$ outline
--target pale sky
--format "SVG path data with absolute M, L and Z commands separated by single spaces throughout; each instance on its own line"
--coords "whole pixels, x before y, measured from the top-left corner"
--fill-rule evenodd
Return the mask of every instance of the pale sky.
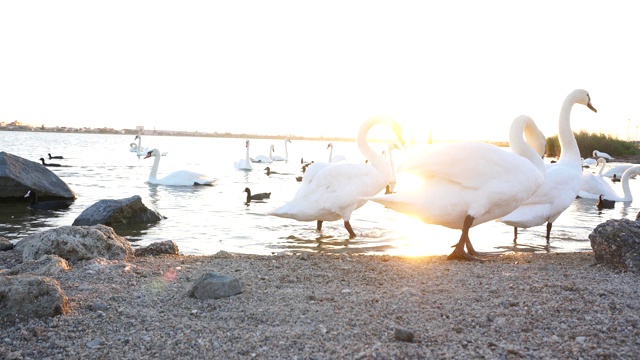
M 557 134 L 558 113 L 565 96 L 577 87 L 589 90 L 597 115 L 578 104 L 572 114 L 572 129 L 607 133 L 623 139 L 635 139 L 640 120 L 640 61 L 637 1 L 346 1 L 109 1 L 4 1 L 0 3 L 0 121 L 50 126 L 133 128 L 138 125 L 153 129 L 286 135 L 355 137 L 360 122 L 376 114 L 390 115 L 411 129 L 417 139 L 426 139 L 431 128 L 434 140 L 507 140 L 509 122 L 521 113 L 531 116 L 547 136 Z

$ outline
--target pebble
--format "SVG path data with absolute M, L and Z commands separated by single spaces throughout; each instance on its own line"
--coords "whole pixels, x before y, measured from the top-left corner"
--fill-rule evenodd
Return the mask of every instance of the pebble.
M 394 339 L 398 340 L 399 341 L 409 342 L 413 342 L 414 338 L 414 332 L 408 329 L 402 328 L 395 328 L 394 331 Z

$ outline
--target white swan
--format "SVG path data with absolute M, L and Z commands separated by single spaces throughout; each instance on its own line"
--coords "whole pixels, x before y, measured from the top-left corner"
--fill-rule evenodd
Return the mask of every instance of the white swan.
M 244 159 L 240 159 L 234 162 L 234 165 L 236 169 L 241 170 L 252 170 L 252 167 L 249 154 L 249 147 L 250 143 L 248 139 L 247 139 L 245 143 L 246 151 L 246 156 Z
M 453 252 L 449 255 L 449 259 L 478 260 L 468 235 L 471 227 L 499 218 L 513 211 L 531 196 L 543 182 L 545 175 L 545 166 L 542 158 L 536 150 L 544 147 L 545 138 L 531 118 L 527 116 L 519 116 L 513 120 L 510 128 L 509 137 L 513 152 L 506 151 L 494 145 L 485 143 L 469 142 L 440 145 L 432 145 L 422 152 L 409 158 L 399 167 L 398 172 L 409 172 L 419 176 L 425 181 L 420 188 L 369 198 L 393 210 L 417 217 L 424 222 L 462 230 L 461 236 Z M 535 149 L 529 143 L 536 143 Z M 527 137 L 526 143 L 523 134 Z M 466 245 L 468 253 L 464 249 Z
M 505 216 L 501 217 L 499 221 L 514 227 L 514 243 L 517 238 L 517 228 L 527 228 L 547 223 L 546 239 L 549 240 L 552 223 L 569 207 L 576 197 L 582 183 L 582 163 L 579 149 L 570 125 L 570 115 L 574 104 L 583 104 L 596 113 L 598 111 L 592 106 L 588 92 L 580 88 L 571 92 L 564 100 L 559 117 L 559 130 L 558 135 L 561 148 L 561 154 L 559 160 L 555 163 L 547 165 L 547 174 L 543 184 L 530 199 L 517 209 Z
M 141 135 L 136 135 L 135 139 L 134 140 L 138 139 L 138 143 L 132 142 L 130 145 L 130 152 L 135 152 L 139 159 L 140 156 L 145 156 L 149 150 L 147 147 L 142 147 L 141 142 Z M 168 152 L 162 152 L 161 154 L 162 156 L 166 156 Z
M 597 160 L 593 158 L 582 159 L 582 166 L 585 167 L 589 167 L 597 165 Z
M 130 152 L 135 152 L 138 157 L 146 155 L 146 154 L 149 150 L 141 145 L 141 135 L 136 135 L 133 141 L 138 140 L 138 143 L 132 142 L 130 145 Z
M 252 159 L 251 160 L 252 162 L 257 163 L 271 163 L 274 161 L 273 157 L 274 149 L 274 145 L 272 144 L 269 149 L 269 154 L 267 155 L 259 155 Z
M 339 154 L 333 155 L 333 153 L 334 147 L 332 143 L 327 144 L 327 148 L 330 148 L 330 153 L 329 155 L 328 162 L 337 162 L 346 161 L 346 157 L 343 155 L 337 155 Z
M 160 151 L 157 148 L 152 150 L 148 151 L 144 159 L 151 157 L 155 157 L 154 162 L 149 177 L 148 182 L 152 184 L 167 185 L 182 186 L 205 185 L 212 185 L 217 180 L 209 178 L 205 175 L 185 170 L 176 171 L 160 179 L 157 178 L 157 173 L 161 155 Z
M 598 158 L 597 163 L 599 165 L 599 169 L 597 175 L 588 170 L 583 170 L 582 175 L 582 181 L 580 189 L 577 195 L 582 198 L 594 199 L 598 199 L 599 195 L 604 194 L 606 199 L 609 199 L 610 195 L 615 195 L 616 193 L 602 176 L 603 170 L 606 165 L 606 160 L 603 158 Z
M 628 169 L 634 166 L 635 165 L 630 164 L 628 165 L 621 165 L 613 167 L 607 170 L 606 172 L 602 173 L 602 176 L 610 178 L 614 178 L 614 174 L 617 179 L 620 179 L 623 173 Z M 631 177 L 635 177 L 635 174 L 634 176 Z
M 370 129 L 377 124 L 384 124 L 390 127 L 396 135 L 399 141 L 403 143 L 400 125 L 394 120 L 384 117 L 372 117 L 363 122 L 358 131 L 357 140 L 358 147 L 362 154 L 369 160 L 369 164 L 361 163 L 356 164 L 346 163 L 314 163 L 308 167 L 298 190 L 293 199 L 284 205 L 267 213 L 279 217 L 290 218 L 300 221 L 317 221 L 317 230 L 321 231 L 323 221 L 330 221 L 343 220 L 350 238 L 357 237 L 350 224 L 350 218 L 353 211 L 364 205 L 367 201 L 365 197 L 373 196 L 385 188 L 389 181 L 391 171 L 387 161 L 368 145 L 367 135 Z
M 273 161 L 288 161 L 288 156 L 289 158 L 287 143 L 291 143 L 291 140 L 288 138 L 286 138 L 284 142 L 285 152 L 285 157 L 277 156 L 278 155 L 273 155 Z
M 602 157 L 606 159 L 607 160 L 612 160 L 616 158 L 611 157 L 608 153 L 597 151 L 599 150 L 593 150 L 593 152 L 592 154 L 594 158 Z
M 623 195 L 621 196 L 615 192 L 616 191 L 609 187 L 609 191 L 603 191 L 600 195 L 602 195 L 604 199 L 617 202 L 629 202 L 633 201 L 633 197 L 631 192 L 629 183 L 629 179 L 635 176 L 640 175 L 640 166 L 632 166 L 623 173 L 621 181 L 623 190 Z M 598 200 L 599 196 L 593 197 Z

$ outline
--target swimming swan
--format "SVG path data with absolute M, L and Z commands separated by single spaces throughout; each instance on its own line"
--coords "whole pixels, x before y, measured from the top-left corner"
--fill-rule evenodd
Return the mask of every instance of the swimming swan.
M 268 212 L 269 215 L 294 219 L 300 221 L 317 221 L 317 230 L 321 232 L 323 221 L 336 221 L 342 219 L 351 239 L 357 237 L 350 224 L 350 219 L 352 212 L 364 205 L 367 201 L 365 197 L 373 196 L 385 188 L 389 181 L 391 174 L 391 170 L 387 161 L 379 154 L 370 147 L 367 138 L 369 130 L 377 124 L 384 124 L 391 128 L 400 142 L 404 144 L 400 126 L 395 120 L 384 117 L 373 117 L 364 121 L 359 128 L 357 138 L 357 145 L 362 154 L 369 160 L 369 164 L 361 163 L 356 164 L 346 163 L 314 163 L 308 167 L 297 192 L 292 200 L 280 207 Z
M 469 231 L 471 227 L 499 218 L 513 211 L 531 196 L 543 182 L 545 175 L 545 167 L 542 158 L 536 150 L 544 146 L 545 138 L 531 118 L 527 116 L 519 116 L 513 120 L 510 129 L 509 138 L 513 153 L 487 143 L 468 142 L 443 145 L 432 145 L 427 149 L 409 158 L 399 167 L 398 172 L 408 172 L 420 176 L 424 181 L 421 188 L 368 198 L 393 210 L 416 217 L 424 222 L 462 230 L 461 237 L 448 259 L 479 260 L 469 238 Z M 534 149 L 529 143 L 537 144 Z
M 235 168 L 239 170 L 252 170 L 251 159 L 250 161 L 249 150 L 250 142 L 248 139 L 245 141 L 246 153 L 245 157 L 244 159 L 240 159 L 234 163 Z
M 346 157 L 343 155 L 337 155 L 339 154 L 333 155 L 333 153 L 334 147 L 332 143 L 327 144 L 327 148 L 330 148 L 330 152 L 328 160 L 328 162 L 335 162 L 346 161 Z
M 598 173 L 595 174 L 587 170 L 583 170 L 582 175 L 582 181 L 580 189 L 577 195 L 578 197 L 592 199 L 598 199 L 600 194 L 605 194 L 605 198 L 609 198 L 609 195 L 617 196 L 615 192 L 606 180 L 602 176 L 603 170 L 606 165 L 606 160 L 603 158 L 598 158 L 597 163 L 599 167 Z
M 254 158 L 256 159 L 251 159 L 252 162 L 257 163 L 271 163 L 274 161 L 273 157 L 274 149 L 274 145 L 270 145 L 269 151 L 269 155 L 259 155 Z
M 632 166 L 623 173 L 621 180 L 623 191 L 623 196 L 618 195 L 616 191 L 610 187 L 609 187 L 608 191 L 605 187 L 602 193 L 597 196 L 593 197 L 588 197 L 591 198 L 598 199 L 601 194 L 604 199 L 617 202 L 629 202 L 633 201 L 633 197 L 631 191 L 629 183 L 630 178 L 635 176 L 640 175 L 640 166 Z
M 151 157 L 155 157 L 148 181 L 151 184 L 179 186 L 208 185 L 212 185 L 217 180 L 209 178 L 205 175 L 185 170 L 180 170 L 172 173 L 160 179 L 157 178 L 157 173 L 161 155 L 160 151 L 157 148 L 152 150 L 148 151 L 144 159 Z
M 530 199 L 508 215 L 501 217 L 499 221 L 514 227 L 514 243 L 517 238 L 517 228 L 527 228 L 547 223 L 546 239 L 549 240 L 552 223 L 569 207 L 576 197 L 582 183 L 582 163 L 579 149 L 570 125 L 570 115 L 574 104 L 583 104 L 593 111 L 598 112 L 592 105 L 588 92 L 581 89 L 575 89 L 565 98 L 559 116 L 559 130 L 558 135 L 561 148 L 561 154 L 559 160 L 555 163 L 547 165 L 547 174 L 543 184 Z
M 273 161 L 288 161 L 288 156 L 289 158 L 287 143 L 291 143 L 291 140 L 288 138 L 287 137 L 284 141 L 285 152 L 285 156 L 284 158 L 280 156 L 274 155 L 273 156 Z
M 599 150 L 593 150 L 593 152 L 592 154 L 594 158 L 602 157 L 606 159 L 607 160 L 612 160 L 616 158 L 611 157 L 608 153 L 597 151 Z

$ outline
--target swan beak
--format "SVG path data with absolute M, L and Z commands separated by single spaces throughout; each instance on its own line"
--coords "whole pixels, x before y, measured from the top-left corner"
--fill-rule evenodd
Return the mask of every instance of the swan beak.
M 144 159 L 148 158 L 152 156 L 151 153 L 152 155 L 152 151 L 150 151 L 146 153 L 148 154 L 142 159 Z
M 592 111 L 597 113 L 597 111 L 593 106 L 590 101 L 587 105 L 588 108 L 592 110 Z

